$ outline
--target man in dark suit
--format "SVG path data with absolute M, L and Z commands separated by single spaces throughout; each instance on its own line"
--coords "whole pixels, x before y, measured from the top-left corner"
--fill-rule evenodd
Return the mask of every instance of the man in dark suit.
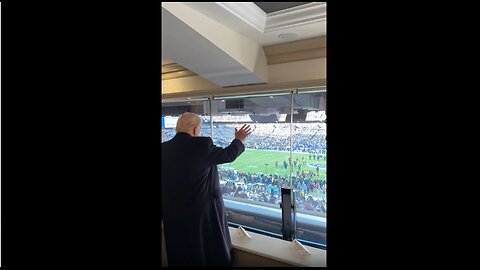
M 162 214 L 168 265 L 173 266 L 233 266 L 233 254 L 230 236 L 226 218 L 226 213 L 220 187 L 217 164 L 233 162 L 245 149 L 243 141 L 251 132 L 249 125 L 243 125 L 238 131 L 235 127 L 235 138 L 227 148 L 216 147 L 210 137 L 200 137 L 201 120 L 195 113 L 184 113 L 178 118 L 175 137 L 169 141 L 162 143 Z

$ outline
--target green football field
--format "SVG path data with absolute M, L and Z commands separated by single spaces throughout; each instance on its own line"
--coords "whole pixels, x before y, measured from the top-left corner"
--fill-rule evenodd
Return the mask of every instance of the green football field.
M 245 152 L 232 163 L 222 165 L 219 167 L 232 168 L 238 171 L 247 173 L 250 172 L 272 174 L 278 173 L 279 176 L 288 176 L 289 174 L 290 168 L 285 169 L 283 165 L 284 160 L 288 163 L 288 158 L 290 157 L 290 153 L 286 152 L 276 151 L 262 150 L 246 149 Z M 298 158 L 300 161 L 302 171 L 306 172 L 310 170 L 316 174 L 316 169 L 315 164 L 326 164 L 324 157 L 319 160 L 315 159 L 310 159 L 308 153 L 292 153 L 292 164 Z M 326 180 L 325 168 L 319 168 L 319 176 L 315 176 L 312 180 Z M 293 172 L 294 176 L 298 170 L 298 166 L 294 168 Z M 305 158 L 306 166 L 302 163 L 302 157 Z M 278 161 L 278 167 L 275 166 L 275 161 Z

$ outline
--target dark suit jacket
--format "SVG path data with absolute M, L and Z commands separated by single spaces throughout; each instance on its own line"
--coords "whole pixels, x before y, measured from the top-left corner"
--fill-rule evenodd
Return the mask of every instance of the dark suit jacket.
M 177 133 L 172 140 L 162 143 L 162 214 L 168 263 L 169 266 L 229 266 L 233 263 L 231 242 L 226 217 L 226 213 L 220 187 L 217 164 L 233 162 L 244 150 L 244 146 L 242 142 L 236 139 L 225 149 L 214 146 L 211 137 L 192 137 L 186 133 Z

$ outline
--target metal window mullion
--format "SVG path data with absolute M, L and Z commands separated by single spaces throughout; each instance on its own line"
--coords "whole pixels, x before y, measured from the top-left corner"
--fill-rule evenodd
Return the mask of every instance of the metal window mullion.
M 210 122 L 210 129 L 211 127 L 210 134 L 213 141 L 213 124 L 212 107 L 212 97 L 209 97 L 209 106 Z
M 290 160 L 289 164 L 290 168 L 290 176 L 289 174 L 290 181 L 290 185 L 293 190 L 292 174 L 293 172 L 292 166 L 292 162 L 293 156 L 292 158 L 293 131 L 293 121 L 294 103 L 294 92 L 292 89 L 291 94 L 291 105 L 290 130 L 290 141 L 289 139 L 290 145 L 290 150 L 289 148 L 290 156 Z

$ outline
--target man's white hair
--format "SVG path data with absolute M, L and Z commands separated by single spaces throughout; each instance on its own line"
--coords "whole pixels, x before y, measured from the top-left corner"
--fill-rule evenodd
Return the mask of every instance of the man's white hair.
M 187 132 L 187 133 L 194 128 L 201 125 L 201 120 L 199 116 L 193 113 L 189 112 L 185 112 L 178 118 L 176 128 L 176 132 Z

